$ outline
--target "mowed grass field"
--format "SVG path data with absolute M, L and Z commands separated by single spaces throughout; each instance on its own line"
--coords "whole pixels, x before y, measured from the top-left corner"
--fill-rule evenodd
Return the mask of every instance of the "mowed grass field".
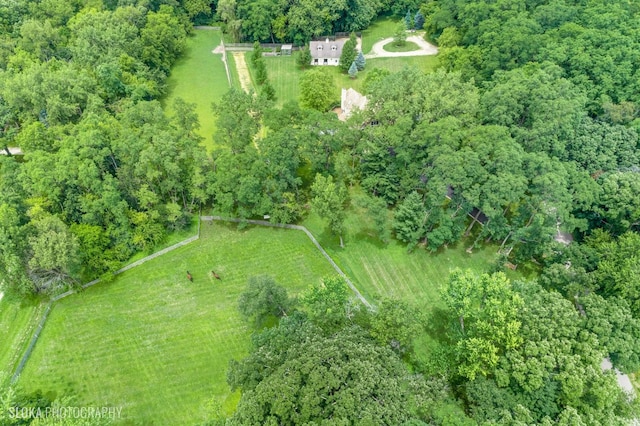
M 46 305 L 41 303 L 36 299 L 27 299 L 21 300 L 10 295 L 6 295 L 0 299 L 0 387 L 6 384 L 15 370 L 37 324 L 40 319 Z
M 212 103 L 218 101 L 229 89 L 229 85 L 221 54 L 213 54 L 212 50 L 220 44 L 221 35 L 220 31 L 206 30 L 194 30 L 192 35 L 188 39 L 186 48 L 182 56 L 172 67 L 171 74 L 167 80 L 168 90 L 167 96 L 163 100 L 163 104 L 168 114 L 172 115 L 172 105 L 175 98 L 179 97 L 190 103 L 195 103 L 200 125 L 199 134 L 204 137 L 203 143 L 210 152 L 214 146 L 213 137 L 215 130 L 215 121 L 211 108 Z
M 402 19 L 397 17 L 383 16 L 375 20 L 366 30 L 362 31 L 362 50 L 364 54 L 370 53 L 372 48 L 375 43 L 386 38 L 392 37 L 398 26 L 402 21 Z
M 448 278 L 450 271 L 455 268 L 470 269 L 478 273 L 487 272 L 496 260 L 496 248 L 492 246 L 477 249 L 471 254 L 466 252 L 467 246 L 462 242 L 433 253 L 419 247 L 409 254 L 405 245 L 393 239 L 386 246 L 377 238 L 372 225 L 364 214 L 351 211 L 346 218 L 345 248 L 340 248 L 338 238 L 330 234 L 325 226 L 325 222 L 312 213 L 303 223 L 316 237 L 338 265 L 353 281 L 356 286 L 368 300 L 375 301 L 385 297 L 403 299 L 423 309 L 430 309 L 441 304 L 439 290 Z
M 225 380 L 229 359 L 241 359 L 248 351 L 251 331 L 237 313 L 236 302 L 251 275 L 270 274 L 295 294 L 321 278 L 335 273 L 303 232 L 259 227 L 239 230 L 233 225 L 203 223 L 200 240 L 144 264 L 121 275 L 112 283 L 98 285 L 56 303 L 31 357 L 18 383 L 26 392 L 40 390 L 53 396 L 73 394 L 80 405 L 122 405 L 126 423 L 163 425 L 192 424 L 204 421 L 211 401 L 221 403 L 227 414 L 234 410 L 239 394 L 231 394 Z M 208 276 L 213 268 L 223 281 L 216 281 Z M 187 269 L 193 274 L 194 283 L 186 281 Z

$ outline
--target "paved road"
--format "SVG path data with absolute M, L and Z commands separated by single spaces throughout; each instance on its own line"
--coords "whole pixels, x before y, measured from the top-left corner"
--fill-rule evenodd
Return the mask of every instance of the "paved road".
M 10 150 L 11 155 L 23 155 L 23 153 L 19 147 L 9 147 L 9 152 Z M 4 148 L 0 148 L 0 155 L 7 155 L 7 153 L 5 149 Z
M 621 373 L 618 369 L 614 369 L 619 387 L 627 393 L 631 395 L 635 395 L 635 390 L 632 384 L 628 375 Z M 601 371 L 607 371 L 613 368 L 612 364 L 609 358 L 604 358 L 601 363 Z
M 389 52 L 383 49 L 384 45 L 393 42 L 393 38 L 388 38 L 374 44 L 370 53 L 365 55 L 365 58 L 398 57 L 425 56 L 438 54 L 438 48 L 424 40 L 424 38 L 418 35 L 410 35 L 406 40 L 412 42 L 418 45 L 421 49 L 407 52 Z

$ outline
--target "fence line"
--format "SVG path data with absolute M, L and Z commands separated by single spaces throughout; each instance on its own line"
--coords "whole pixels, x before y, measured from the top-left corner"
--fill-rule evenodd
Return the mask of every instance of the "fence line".
M 228 83 L 231 89 L 232 85 L 229 68 L 228 66 L 227 59 L 225 44 L 223 39 L 221 39 L 222 53 L 222 61 L 225 67 L 225 70 L 227 75 Z
M 17 380 L 25 365 L 35 345 L 47 319 L 53 303 L 53 301 L 50 301 L 47 306 L 39 323 L 29 344 L 26 351 L 16 369 L 11 379 L 11 384 L 14 384 Z
M 307 228 L 301 225 L 297 225 L 273 223 L 262 220 L 254 220 L 234 218 L 224 218 L 220 216 L 200 216 L 201 220 L 212 221 L 222 221 L 238 223 L 246 223 L 263 226 L 291 229 L 303 231 L 322 254 L 338 273 L 338 274 L 344 278 L 347 284 L 359 300 L 366 306 L 371 309 L 375 308 L 366 300 L 348 277 L 333 260 Z
M 76 293 L 73 289 L 51 298 L 26 350 L 11 379 L 11 384 L 15 383 L 19 377 L 27 362 L 43 328 L 53 304 L 59 300 Z M 199 239 L 200 235 L 200 220 L 198 220 L 198 226 L 196 235 L 179 242 L 157 252 L 136 261 L 114 272 L 114 275 L 117 275 L 140 265 L 144 263 Z M 85 289 L 101 282 L 99 278 L 83 285 L 82 288 Z
M 331 265 L 345 281 L 357 298 L 366 306 L 371 309 L 375 308 L 366 300 L 348 277 L 333 260 L 307 228 L 301 225 L 279 224 L 261 220 L 250 220 L 235 218 L 225 218 L 218 216 L 199 216 L 197 234 L 189 238 L 136 261 L 114 272 L 114 276 L 138 266 L 144 263 L 199 239 L 200 235 L 201 220 L 212 221 L 222 221 L 238 223 L 246 223 L 263 226 L 297 230 L 303 231 Z M 11 385 L 17 381 L 33 350 L 54 303 L 77 292 L 70 290 L 61 294 L 52 297 L 47 306 L 26 350 L 11 379 Z M 82 288 L 85 289 L 101 282 L 99 278 L 83 285 Z

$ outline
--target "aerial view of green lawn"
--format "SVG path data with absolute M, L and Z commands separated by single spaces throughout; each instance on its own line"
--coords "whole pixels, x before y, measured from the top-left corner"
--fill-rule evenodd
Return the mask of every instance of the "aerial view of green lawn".
M 385 245 L 376 236 L 365 215 L 351 211 L 346 219 L 345 248 L 340 248 L 338 238 L 325 230 L 325 223 L 316 215 L 312 214 L 303 223 L 315 236 L 340 267 L 353 281 L 356 286 L 367 299 L 374 302 L 382 297 L 389 297 L 407 300 L 422 308 L 428 309 L 440 303 L 439 289 L 447 279 L 451 270 L 457 267 L 465 269 L 469 268 L 479 273 L 488 271 L 496 259 L 496 247 L 490 246 L 475 250 L 472 254 L 467 253 L 464 241 L 456 245 L 432 254 L 423 249 L 417 249 L 409 254 L 406 246 L 394 239 Z
M 0 426 L 441 425 L 529 424 L 640 425 L 640 210 L 640 92 L 635 84 L 640 67 L 637 9 L 624 2 L 566 2 L 559 16 L 549 19 L 549 1 L 461 7 L 458 0 L 405 2 L 221 1 L 44 1 L 41 8 L 22 0 L 2 2 L 0 72 L 0 347 Z M 362 99 L 339 99 L 346 88 L 369 97 L 365 111 L 339 123 Z M 182 117 L 184 100 L 193 117 Z
M 389 37 L 392 37 L 401 22 L 399 18 L 387 16 L 382 16 L 377 19 L 366 29 L 362 31 L 362 50 L 364 54 L 369 53 L 375 43 Z
M 40 303 L 34 298 L 30 298 L 21 300 L 10 295 L 4 296 L 0 297 L 0 343 L 0 383 L 0 387 L 6 383 L 15 369 L 39 319 L 44 309 L 45 305 Z
M 212 137 L 215 131 L 215 121 L 211 109 L 211 104 L 221 98 L 230 88 L 221 54 L 213 54 L 212 50 L 220 44 L 221 36 L 220 31 L 196 29 L 188 39 L 186 48 L 182 56 L 172 67 L 171 74 L 167 80 L 168 94 L 162 101 L 169 116 L 172 112 L 172 102 L 179 97 L 190 103 L 195 103 L 200 125 L 199 133 L 204 139 L 203 143 L 209 151 L 213 148 L 213 141 Z
M 335 86 L 335 97 L 339 101 L 341 88 L 352 88 L 362 92 L 362 86 L 368 71 L 374 68 L 386 69 L 394 73 L 405 67 L 415 67 L 426 73 L 434 70 L 438 62 L 437 56 L 414 56 L 416 57 L 382 58 L 367 59 L 365 70 L 358 73 L 357 78 L 353 79 L 338 67 L 324 67 L 333 75 Z M 286 101 L 299 101 L 299 79 L 304 71 L 297 66 L 294 55 L 290 56 L 272 56 L 264 58 L 269 78 L 275 90 L 277 106 L 282 106 Z M 246 60 L 249 65 L 251 52 L 246 52 Z M 249 69 L 253 71 L 251 65 Z
M 233 225 L 203 223 L 199 240 L 146 263 L 121 275 L 112 283 L 100 284 L 61 300 L 55 304 L 31 357 L 17 384 L 26 391 L 40 390 L 49 395 L 76 395 L 79 403 L 122 406 L 125 419 L 144 419 L 146 424 L 191 424 L 205 420 L 208 403 L 213 400 L 231 413 L 239 395 L 231 394 L 225 379 L 229 360 L 246 356 L 251 331 L 237 313 L 237 300 L 251 275 L 269 274 L 294 294 L 321 278 L 336 273 L 303 232 L 259 227 L 239 230 Z M 209 276 L 212 269 L 222 278 L 220 282 Z M 193 275 L 193 284 L 187 280 L 186 271 Z

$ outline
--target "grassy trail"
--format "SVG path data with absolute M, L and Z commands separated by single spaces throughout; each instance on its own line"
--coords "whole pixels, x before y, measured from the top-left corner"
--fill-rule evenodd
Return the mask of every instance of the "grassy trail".
M 219 31 L 205 30 L 194 30 L 193 34 L 189 37 L 184 54 L 174 65 L 167 81 L 168 93 L 162 102 L 169 116 L 173 113 L 172 108 L 173 101 L 179 97 L 190 103 L 195 103 L 200 125 L 199 133 L 204 139 L 203 144 L 210 153 L 214 146 L 213 135 L 215 131 L 215 121 L 211 109 L 211 105 L 222 97 L 229 89 L 228 81 L 221 54 L 212 53 L 213 49 L 220 44 L 221 36 Z

